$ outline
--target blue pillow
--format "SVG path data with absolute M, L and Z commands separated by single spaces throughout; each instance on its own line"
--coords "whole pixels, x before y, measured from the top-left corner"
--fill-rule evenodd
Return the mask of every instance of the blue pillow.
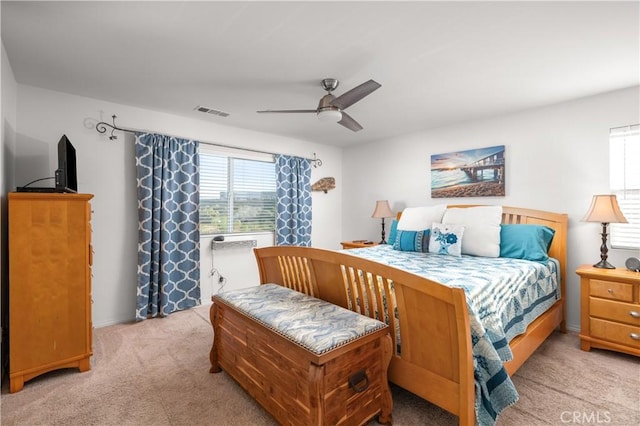
M 417 231 L 397 230 L 397 234 L 393 246 L 393 250 L 419 252 L 428 252 L 428 247 L 430 231 L 431 230 Z
M 556 231 L 544 225 L 524 224 L 502 224 L 500 235 L 500 257 L 503 257 L 536 261 L 547 261 L 549 258 L 547 253 Z
M 397 232 L 398 220 L 397 219 L 393 219 L 389 230 L 389 235 L 387 240 L 387 244 L 393 245 L 396 239 Z

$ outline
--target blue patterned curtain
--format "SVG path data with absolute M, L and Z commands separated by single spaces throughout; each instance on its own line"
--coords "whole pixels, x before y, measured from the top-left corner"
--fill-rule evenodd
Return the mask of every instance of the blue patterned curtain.
M 138 269 L 136 319 L 141 320 L 150 317 L 165 316 L 175 311 L 186 309 L 200 304 L 199 225 L 199 142 L 155 134 L 137 133 L 135 145 L 138 194 Z
M 312 219 L 311 196 L 311 165 L 308 159 L 276 154 L 275 158 L 276 164 L 276 215 L 276 245 L 286 245 L 311 246 L 311 231 Z

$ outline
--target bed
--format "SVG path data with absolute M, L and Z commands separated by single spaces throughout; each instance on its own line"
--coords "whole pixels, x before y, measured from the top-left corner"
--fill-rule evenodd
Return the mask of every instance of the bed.
M 548 249 L 549 262 L 529 262 L 542 265 L 542 270 L 554 271 L 557 287 L 547 290 L 545 302 L 538 304 L 522 330 L 516 326 L 496 337 L 492 326 L 484 327 L 479 309 L 468 296 L 469 288 L 454 281 L 444 284 L 445 278 L 430 278 L 421 268 L 417 253 L 408 255 L 407 260 L 391 256 L 389 247 L 380 246 L 342 252 L 302 247 L 268 247 L 255 250 L 261 283 L 276 283 L 386 322 L 391 326 L 394 351 L 389 370 L 390 381 L 458 416 L 461 425 L 493 424 L 500 411 L 517 400 L 517 394 L 509 378 L 556 328 L 565 333 L 565 291 L 567 215 L 521 208 L 502 207 L 502 224 L 539 224 L 556 232 Z M 478 207 L 455 205 L 448 208 Z M 405 256 L 394 251 L 393 256 Z

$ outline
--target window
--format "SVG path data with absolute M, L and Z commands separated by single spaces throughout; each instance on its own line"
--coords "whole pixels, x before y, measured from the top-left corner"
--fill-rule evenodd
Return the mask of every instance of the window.
M 620 208 L 629 223 L 625 224 L 610 224 L 611 247 L 615 248 L 640 249 L 640 125 L 633 125 L 610 129 L 610 184 L 612 193 L 616 194 Z
M 272 155 L 237 152 L 230 152 L 221 148 L 201 144 L 200 157 L 200 231 L 202 235 L 217 234 L 273 232 L 275 227 L 276 198 L 275 165 Z

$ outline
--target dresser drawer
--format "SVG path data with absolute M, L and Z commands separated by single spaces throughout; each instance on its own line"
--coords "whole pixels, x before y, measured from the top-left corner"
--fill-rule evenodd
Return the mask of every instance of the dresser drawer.
M 636 348 L 640 348 L 640 327 L 627 325 L 594 318 L 590 318 L 590 335 L 592 337 Z
M 594 279 L 590 279 L 590 295 L 593 296 L 617 300 L 629 302 L 633 302 L 633 285 L 631 284 Z
M 591 297 L 589 307 L 590 315 L 597 318 L 621 322 L 640 327 L 640 305 Z

